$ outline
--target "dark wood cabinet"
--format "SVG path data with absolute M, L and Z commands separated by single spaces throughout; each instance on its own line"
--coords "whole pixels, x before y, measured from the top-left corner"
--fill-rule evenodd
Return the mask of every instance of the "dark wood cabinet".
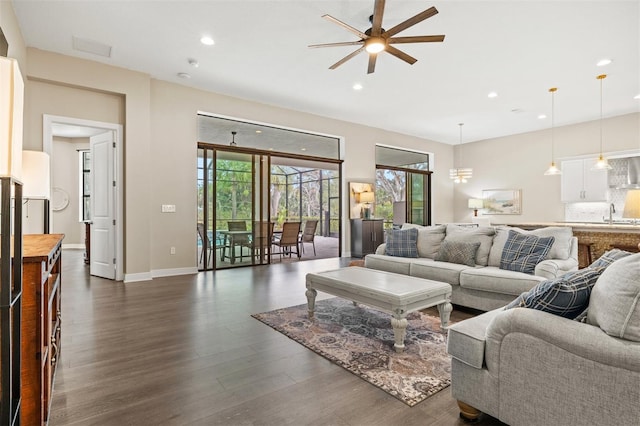
M 21 370 L 22 388 L 21 394 L 22 400 L 21 415 L 22 425 L 45 425 L 48 421 L 54 378 L 60 355 L 61 332 L 61 252 L 62 234 L 39 234 L 37 235 L 24 235 L 23 248 L 23 264 L 22 343 L 22 366 Z
M 384 242 L 383 219 L 351 219 L 351 257 L 363 257 L 368 254 L 375 253 L 376 248 Z

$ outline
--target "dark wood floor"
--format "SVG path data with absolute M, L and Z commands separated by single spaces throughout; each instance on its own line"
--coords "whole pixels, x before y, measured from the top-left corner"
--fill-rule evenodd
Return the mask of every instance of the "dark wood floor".
M 252 318 L 251 314 L 304 303 L 304 277 L 306 273 L 346 266 L 350 259 L 327 259 L 203 273 L 127 284 L 90 277 L 79 250 L 65 250 L 63 254 L 62 298 L 63 336 L 62 354 L 55 384 L 50 425 L 445 425 L 461 425 L 456 404 L 447 389 L 412 408 Z M 468 317 L 468 313 L 454 311 L 453 320 Z M 492 425 L 501 423 L 485 417 L 480 424 Z M 320 293 L 317 298 L 330 297 Z

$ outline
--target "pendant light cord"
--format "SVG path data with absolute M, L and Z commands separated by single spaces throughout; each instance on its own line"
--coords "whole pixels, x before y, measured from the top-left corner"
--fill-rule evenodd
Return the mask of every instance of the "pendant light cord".
M 602 74 L 597 77 L 600 81 L 600 136 L 600 157 L 604 156 L 603 155 L 603 81 L 605 77 L 606 79 L 606 74 Z
M 554 137 L 555 121 L 554 116 L 555 118 L 555 104 L 554 100 L 555 96 L 555 92 L 558 90 L 555 87 L 548 90 L 551 92 L 551 155 L 551 162 L 554 163 L 555 154 L 554 145 Z

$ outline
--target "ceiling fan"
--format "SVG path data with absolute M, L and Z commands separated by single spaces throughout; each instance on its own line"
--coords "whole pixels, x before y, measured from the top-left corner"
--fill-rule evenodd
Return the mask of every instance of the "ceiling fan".
M 437 35 L 394 37 L 398 33 L 438 13 L 436 8 L 432 7 L 414 16 L 387 30 L 382 28 L 382 21 L 384 10 L 385 0 L 375 0 L 374 13 L 370 16 L 371 28 L 363 32 L 327 14 L 322 17 L 341 26 L 359 37 L 358 41 L 309 45 L 310 48 L 361 45 L 358 49 L 332 65 L 328 69 L 334 69 L 356 56 L 364 50 L 369 54 L 368 69 L 367 74 L 374 73 L 378 53 L 385 51 L 410 64 L 414 64 L 418 60 L 391 45 L 393 44 L 431 42 L 443 42 L 445 35 Z

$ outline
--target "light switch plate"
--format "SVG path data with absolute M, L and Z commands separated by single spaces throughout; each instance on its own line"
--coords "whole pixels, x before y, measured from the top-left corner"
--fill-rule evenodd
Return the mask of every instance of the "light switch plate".
M 174 205 L 167 205 L 163 204 L 161 207 L 161 212 L 166 213 L 175 213 L 176 211 L 176 206 Z

